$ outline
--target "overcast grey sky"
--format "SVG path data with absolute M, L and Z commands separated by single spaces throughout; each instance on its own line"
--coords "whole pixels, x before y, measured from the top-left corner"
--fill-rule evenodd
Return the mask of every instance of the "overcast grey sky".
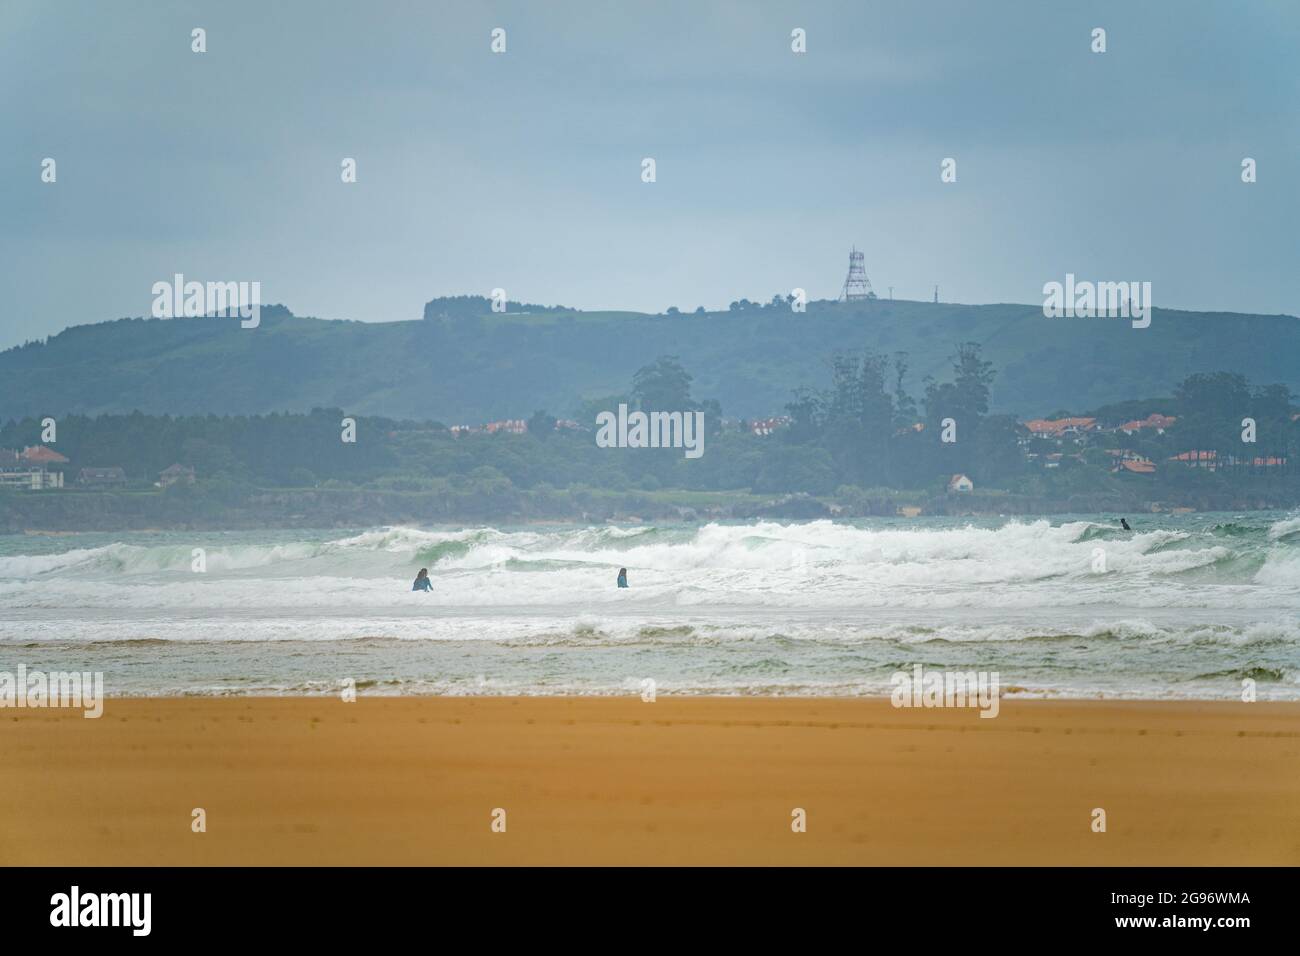
M 430 297 L 505 288 L 511 299 L 610 309 L 714 308 L 803 286 L 813 298 L 837 295 L 852 244 L 865 251 L 867 271 L 879 294 L 928 300 L 936 283 L 945 302 L 1040 302 L 1043 282 L 1064 277 L 1152 281 L 1156 307 L 1296 314 L 1299 300 L 1300 5 L 1291 0 L 1206 3 L 889 2 L 871 3 L 652 2 L 440 3 L 418 2 L 66 2 L 3 0 L 0 20 L 0 348 L 81 323 L 149 313 L 152 284 L 180 271 L 197 280 L 261 280 L 264 302 L 282 302 L 299 314 L 370 320 L 416 319 Z M 206 28 L 208 53 L 191 53 L 191 28 Z M 1258 183 L 1241 183 L 1242 157 L 1258 161 Z M 342 158 L 357 159 L 358 183 L 340 182 Z M 1107 53 L 1090 52 L 1092 27 L 1107 29 Z M 507 53 L 490 53 L 492 28 L 507 29 Z M 942 158 L 957 159 L 957 183 L 940 183 Z M 42 158 L 57 160 L 57 184 L 40 182 Z M 658 182 L 641 182 L 641 158 L 656 158 Z M 806 29 L 808 53 L 791 53 L 790 31 Z

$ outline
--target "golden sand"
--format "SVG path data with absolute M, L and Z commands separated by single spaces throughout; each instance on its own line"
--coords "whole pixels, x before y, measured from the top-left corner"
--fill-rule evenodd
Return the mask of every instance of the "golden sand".
M 326 698 L 110 699 L 98 721 L 71 710 L 0 710 L 0 864 L 1047 864 L 1300 864 L 1300 704 L 1004 701 L 997 719 L 980 719 L 976 710 L 893 709 L 888 700 L 701 698 L 660 697 L 654 704 L 632 698 L 362 698 L 353 704 Z M 807 832 L 791 831 L 795 807 L 806 811 Z M 1092 832 L 1094 807 L 1106 812 L 1106 833 Z M 193 809 L 206 813 L 206 833 L 192 832 Z M 493 810 L 505 810 L 505 832 L 492 832 Z

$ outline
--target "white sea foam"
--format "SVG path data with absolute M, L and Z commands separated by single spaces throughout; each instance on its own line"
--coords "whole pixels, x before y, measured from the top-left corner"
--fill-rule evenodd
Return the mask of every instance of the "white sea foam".
M 1275 522 L 1268 528 L 1267 535 L 1270 540 L 1281 540 L 1300 533 L 1300 515 Z
M 240 648 L 233 661 L 258 678 L 239 678 L 229 650 L 212 653 L 207 670 L 182 688 L 311 685 L 335 657 L 291 652 L 293 645 L 327 643 L 377 665 L 376 687 L 473 687 L 462 651 L 407 659 L 417 646 L 498 648 L 483 672 L 486 687 L 617 688 L 636 671 L 661 667 L 680 689 L 778 693 L 770 688 L 871 688 L 916 653 L 962 648 L 1013 683 L 1059 693 L 1170 686 L 1170 693 L 1210 694 L 1195 676 L 1216 673 L 1216 694 L 1229 696 L 1237 675 L 1260 671 L 1278 694 L 1300 670 L 1300 517 L 1166 517 L 1145 519 L 1135 534 L 1095 521 L 925 519 L 908 521 L 711 524 L 700 527 L 381 529 L 339 534 L 287 532 L 73 536 L 67 539 L 0 539 L 0 648 L 101 643 L 142 675 L 141 692 L 154 692 L 166 681 L 146 679 L 177 646 Z M 419 566 L 431 569 L 433 594 L 411 592 L 410 582 Z M 207 571 L 192 572 L 193 548 L 203 548 Z M 614 573 L 628 567 L 631 588 L 615 589 Z

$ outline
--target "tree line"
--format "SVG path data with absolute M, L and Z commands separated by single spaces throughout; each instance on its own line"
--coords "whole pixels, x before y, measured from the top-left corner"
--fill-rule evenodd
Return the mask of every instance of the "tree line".
M 308 413 L 243 416 L 70 415 L 59 419 L 56 449 L 71 460 L 71 468 L 121 466 L 134 486 L 149 486 L 171 463 L 193 466 L 201 482 L 197 494 L 255 488 L 368 487 L 391 490 L 562 489 L 737 491 L 831 495 L 845 488 L 941 491 L 951 474 L 970 475 L 977 487 L 1045 497 L 1120 487 L 1123 482 L 1223 484 L 1229 477 L 1163 466 L 1170 456 L 1189 449 L 1216 451 L 1221 461 L 1233 455 L 1293 455 L 1298 441 L 1291 394 L 1284 385 L 1254 387 L 1241 375 L 1223 372 L 1189 376 L 1170 397 L 1121 403 L 1091 412 L 1105 426 L 1157 412 L 1177 416 L 1179 422 L 1165 433 L 1094 435 L 1078 446 L 1066 442 L 1059 467 L 1049 473 L 1030 455 L 1058 450 L 1054 444 L 1031 438 L 1015 417 L 990 413 L 995 370 L 975 342 L 956 346 L 943 381 L 928 377 L 912 390 L 906 353 L 883 355 L 871 350 L 845 351 L 828 357 L 824 387 L 795 391 L 785 409 L 790 423 L 769 435 L 755 435 L 741 421 L 724 428 L 720 403 L 693 394 L 694 378 L 676 356 L 660 356 L 634 373 L 627 392 L 586 400 L 571 428 L 546 409 L 532 412 L 527 435 L 475 433 L 456 435 L 440 423 L 356 416 L 356 442 L 343 441 L 344 408 L 317 408 Z M 597 412 L 616 409 L 621 402 L 643 411 L 704 411 L 708 442 L 703 457 L 687 461 L 678 449 L 597 449 L 591 431 Z M 1109 446 L 1118 446 L 1162 464 L 1155 476 L 1113 475 Z M 0 427 L 0 448 L 39 444 L 39 420 L 11 420 Z M 1256 444 L 1242 443 L 1243 418 L 1255 421 Z

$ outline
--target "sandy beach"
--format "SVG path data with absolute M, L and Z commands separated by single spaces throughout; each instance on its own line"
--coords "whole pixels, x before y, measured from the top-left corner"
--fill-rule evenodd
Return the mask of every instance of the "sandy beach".
M 997 719 L 980 719 L 976 710 L 898 709 L 878 699 L 660 698 L 652 704 L 631 698 L 308 698 L 108 699 L 102 719 L 86 719 L 76 710 L 0 710 L 0 863 L 9 865 L 440 864 L 883 864 L 1208 865 L 1300 863 L 1300 704 L 1004 701 Z M 1092 811 L 1106 810 L 1107 832 L 1092 832 Z M 791 831 L 795 807 L 806 811 L 806 833 Z M 192 832 L 193 809 L 206 812 L 206 833 Z M 505 832 L 493 832 L 493 811 L 505 810 Z

